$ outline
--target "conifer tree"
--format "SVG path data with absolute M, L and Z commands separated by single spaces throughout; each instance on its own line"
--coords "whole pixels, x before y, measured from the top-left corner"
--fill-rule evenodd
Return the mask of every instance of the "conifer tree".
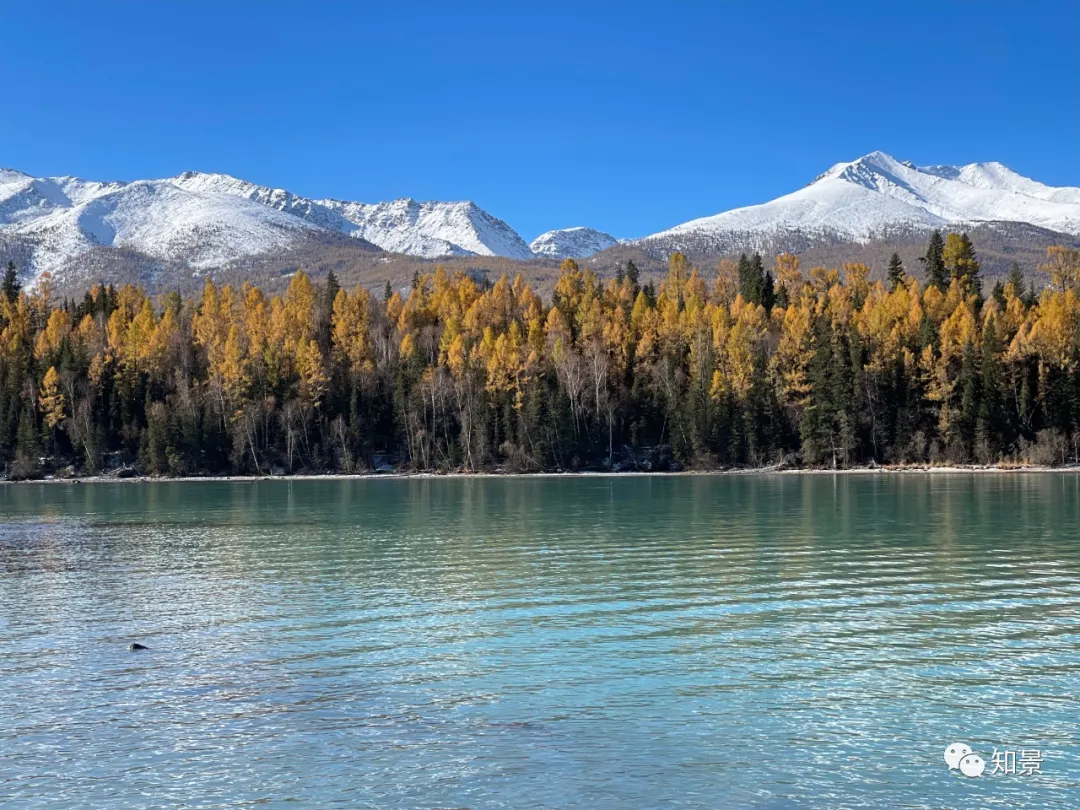
M 21 288 L 15 263 L 9 260 L 4 274 L 2 286 L 0 290 L 9 303 L 14 303 L 18 298 Z
M 960 444 L 959 451 L 962 460 L 969 460 L 975 442 L 980 400 L 980 385 L 979 352 L 973 341 L 969 340 L 964 344 L 959 375 L 960 403 L 957 430 L 957 438 Z
M 1004 309 L 1007 305 L 1007 300 L 1005 296 L 1005 285 L 1000 279 L 996 281 L 992 291 L 991 296 L 997 304 L 1000 309 Z
M 935 230 L 931 234 L 925 254 L 919 259 L 922 264 L 928 285 L 932 285 L 943 291 L 947 290 L 949 283 L 948 273 L 944 261 L 944 240 L 939 230 Z
M 752 300 L 752 296 L 755 289 L 756 282 L 752 275 L 752 267 L 748 256 L 743 252 L 738 259 L 737 268 L 738 291 L 746 301 Z
M 772 275 L 767 271 L 763 271 L 764 273 L 762 285 L 761 302 L 767 313 L 771 312 L 776 302 L 776 295 Z
M 973 244 L 966 233 L 961 234 L 949 233 L 942 251 L 942 260 L 951 278 L 960 282 L 962 288 L 969 294 L 973 293 L 981 296 L 981 280 L 979 276 L 980 264 L 976 258 Z
M 632 259 L 627 261 L 626 268 L 626 277 L 631 286 L 631 295 L 636 298 L 637 293 L 640 291 L 639 276 L 639 271 Z
M 758 252 L 751 257 L 747 257 L 745 253 L 740 256 L 738 264 L 739 291 L 745 300 L 756 305 L 763 305 L 766 287 L 766 272 L 764 268 L 762 258 Z
M 1010 270 L 1005 283 L 1012 286 L 1014 295 L 1023 299 L 1025 292 L 1025 280 L 1021 269 L 1018 263 L 1014 261 L 1011 266 Z
M 754 294 L 750 300 L 759 305 L 764 303 L 765 287 L 765 271 L 762 258 L 760 253 L 755 252 L 751 258 L 750 263 L 750 277 Z
M 1004 399 L 1004 377 L 1001 360 L 1002 345 L 998 330 L 998 318 L 992 314 L 984 321 L 980 351 L 981 377 L 981 396 L 976 427 L 976 454 L 982 456 L 979 460 L 985 463 L 995 460 L 1001 447 L 1011 442 L 1011 436 L 1005 423 L 1003 403 Z
M 898 253 L 894 252 L 889 259 L 887 270 L 887 277 L 892 290 L 895 291 L 905 282 L 905 272 L 903 263 Z

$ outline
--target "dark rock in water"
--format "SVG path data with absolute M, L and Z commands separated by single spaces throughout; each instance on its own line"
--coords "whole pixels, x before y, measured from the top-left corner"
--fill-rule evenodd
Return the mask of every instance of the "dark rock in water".
M 141 644 L 137 643 L 130 644 L 128 650 L 133 651 L 148 650 L 149 648 Z

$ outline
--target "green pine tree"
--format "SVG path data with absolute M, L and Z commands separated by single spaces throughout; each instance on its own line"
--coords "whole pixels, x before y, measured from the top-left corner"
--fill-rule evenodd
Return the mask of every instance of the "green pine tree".
M 983 330 L 981 348 L 981 396 L 975 433 L 976 453 L 985 457 L 981 460 L 988 461 L 996 458 L 1002 446 L 1010 441 L 1011 437 L 1005 435 L 1004 412 L 1003 404 L 1005 397 L 1005 379 L 1000 357 L 1002 349 L 1002 342 L 998 332 L 995 318 L 989 318 Z
M 1028 290 L 1023 272 L 1017 262 L 1013 262 L 1006 280 L 1006 286 L 1011 285 L 1013 289 L 1014 294 L 1027 304 L 1028 300 Z
M 637 294 L 640 290 L 639 279 L 639 271 L 632 259 L 628 260 L 626 266 L 626 277 L 630 282 L 633 296 L 636 298 Z
M 10 303 L 14 303 L 18 298 L 21 289 L 21 285 L 18 279 L 17 269 L 14 261 L 9 261 L 4 274 L 2 285 L 2 293 Z
M 1005 286 L 999 278 L 993 287 L 991 296 L 997 304 L 1000 309 L 1004 309 L 1006 307 L 1007 303 L 1005 295 Z
M 945 291 L 949 285 L 948 273 L 944 261 L 944 240 L 940 231 L 936 229 L 931 235 L 926 252 L 920 259 L 926 276 L 927 284 L 935 286 L 940 290 Z
M 897 252 L 894 252 L 890 258 L 887 269 L 887 277 L 890 283 L 892 291 L 895 290 L 905 282 L 905 271 L 903 263 Z
M 761 303 L 765 310 L 770 313 L 776 301 L 776 296 L 774 282 L 771 273 L 765 270 L 762 284 Z
M 979 350 L 971 340 L 964 345 L 958 382 L 960 390 L 960 408 L 958 420 L 958 433 L 959 447 L 954 449 L 954 460 L 965 461 L 970 458 L 975 442 L 979 411 L 980 387 Z

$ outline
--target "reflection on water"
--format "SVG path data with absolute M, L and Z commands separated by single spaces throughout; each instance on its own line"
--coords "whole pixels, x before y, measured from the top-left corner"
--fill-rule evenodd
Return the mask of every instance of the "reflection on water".
M 22 807 L 249 807 L 253 806 L 599 808 L 672 806 L 694 808 L 1073 807 L 1080 790 L 1076 726 L 1080 711 L 1080 475 L 776 476 L 42 485 L 0 487 L 0 804 Z M 1041 749 L 1043 775 L 966 778 L 945 768 L 941 752 L 958 740 L 987 755 L 995 747 Z M 152 649 L 130 653 L 133 640 Z

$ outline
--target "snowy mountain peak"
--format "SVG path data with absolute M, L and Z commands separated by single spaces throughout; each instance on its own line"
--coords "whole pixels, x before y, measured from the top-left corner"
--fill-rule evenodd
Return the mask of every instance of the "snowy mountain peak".
M 20 171 L 12 169 L 0 167 L 0 183 L 20 182 L 19 181 L 32 179 L 32 177 Z
M 242 197 L 299 217 L 321 228 L 364 239 L 385 250 L 430 258 L 448 255 L 496 255 L 514 258 L 530 258 L 531 254 L 524 242 L 506 223 L 492 216 L 472 202 L 421 202 L 409 197 L 373 204 L 333 199 L 316 200 L 295 195 L 285 190 L 261 186 L 228 175 L 194 172 L 185 172 L 172 180 L 176 185 L 190 190 Z
M 560 259 L 569 258 L 586 258 L 617 244 L 618 240 L 608 234 L 586 227 L 579 226 L 565 229 L 552 230 L 540 235 L 529 246 L 533 253 L 540 257 Z
M 371 204 L 330 199 L 315 202 L 348 222 L 354 233 L 386 250 L 430 258 L 449 255 L 464 256 L 472 255 L 501 256 L 518 259 L 532 258 L 531 251 L 518 234 L 508 225 L 471 202 L 423 202 L 410 198 L 402 198 L 388 202 Z
M 15 170 L 0 170 L 0 250 L 17 258 L 31 279 L 46 270 L 61 275 L 80 264 L 76 260 L 93 250 L 120 248 L 149 260 L 172 262 L 198 269 L 220 266 L 239 259 L 288 249 L 305 241 L 343 234 L 388 250 L 430 258 L 448 255 L 496 255 L 519 259 L 533 258 L 531 250 L 511 227 L 471 202 L 419 202 L 410 198 L 375 204 L 334 200 L 315 200 L 220 173 L 186 171 L 172 178 L 126 182 L 95 182 L 73 177 L 36 178 Z
M 766 203 L 733 210 L 685 223 L 637 242 L 662 242 L 673 248 L 704 240 L 715 248 L 730 249 L 745 244 L 798 234 L 801 238 L 834 241 L 849 239 L 864 241 L 895 229 L 926 229 L 994 222 L 1024 223 L 1068 234 L 1080 235 L 1080 188 L 1055 188 L 1033 181 L 996 162 L 976 163 L 960 166 L 917 166 L 877 150 L 850 162 L 840 162 L 799 190 Z

